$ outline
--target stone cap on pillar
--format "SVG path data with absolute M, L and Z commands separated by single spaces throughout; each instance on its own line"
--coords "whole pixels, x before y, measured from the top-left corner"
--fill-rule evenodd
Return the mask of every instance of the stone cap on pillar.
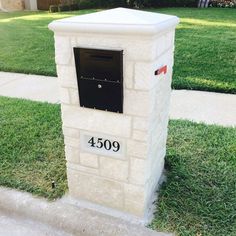
M 71 17 L 64 19 L 56 20 L 49 24 L 49 29 L 55 32 L 82 33 L 92 33 L 128 35 L 155 35 L 170 28 L 174 28 L 179 22 L 179 17 L 163 14 L 155 13 L 137 10 L 122 8 L 114 8 L 116 9 L 107 10 L 99 12 Z

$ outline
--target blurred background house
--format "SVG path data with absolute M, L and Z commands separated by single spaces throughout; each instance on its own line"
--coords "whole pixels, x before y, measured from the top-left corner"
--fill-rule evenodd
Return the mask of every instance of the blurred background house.
M 7 12 L 10 11 L 30 10 L 37 10 L 37 0 L 0 0 L 0 10 L 3 11 Z
M 147 8 L 151 8 L 174 7 L 198 7 L 205 8 L 209 6 L 217 6 L 213 3 L 232 2 L 236 2 L 236 0 L 37 0 L 38 10 L 49 10 L 50 12 L 65 11 L 71 11 L 81 9 L 90 9 L 95 8 L 101 9 L 121 7 L 138 8 L 138 9 Z
M 31 10 L 33 11 L 38 10 L 50 10 L 50 6 L 58 6 L 62 8 L 61 10 L 63 10 L 63 7 L 67 6 L 68 10 L 76 10 L 78 7 L 78 3 L 81 1 L 75 0 L 0 0 L 0 11 L 6 11 L 4 12 L 12 11 Z M 82 2 L 84 1 L 88 1 L 89 3 L 89 0 L 81 0 Z M 68 8 L 68 5 L 69 6 L 71 7 Z

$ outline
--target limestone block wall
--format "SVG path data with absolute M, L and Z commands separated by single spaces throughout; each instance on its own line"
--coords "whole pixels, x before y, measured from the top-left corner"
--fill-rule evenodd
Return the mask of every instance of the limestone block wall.
M 55 33 L 55 44 L 57 71 L 61 86 L 61 104 L 67 166 L 69 192 L 72 197 L 129 213 L 143 219 L 148 217 L 152 200 L 163 170 L 166 147 L 167 131 L 173 61 L 174 41 L 174 28 L 170 28 L 152 37 L 143 35 L 139 37 L 132 35 L 111 35 L 91 33 Z M 120 114 L 79 107 L 79 99 L 73 47 L 91 48 L 111 50 L 124 50 L 124 113 Z M 81 149 L 81 136 L 82 132 L 92 132 L 100 136 L 122 140 L 125 148 L 123 157 L 113 157 L 100 154 L 89 153 Z M 167 64 L 167 74 L 155 75 L 154 71 Z

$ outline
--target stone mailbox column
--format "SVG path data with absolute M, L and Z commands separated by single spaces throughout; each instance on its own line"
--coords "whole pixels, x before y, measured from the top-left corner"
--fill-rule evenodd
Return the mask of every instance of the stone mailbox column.
M 173 61 L 175 27 L 178 23 L 178 17 L 128 9 L 118 8 L 91 14 L 78 16 L 52 22 L 48 27 L 55 32 L 55 45 L 57 72 L 61 87 L 61 102 L 63 129 L 67 164 L 67 171 L 69 190 L 69 195 L 83 204 L 93 208 L 106 210 L 115 215 L 132 216 L 144 222 L 149 221 L 153 198 L 157 189 L 163 170 L 166 147 L 167 131 Z M 123 84 L 121 88 L 123 92 L 123 112 L 114 112 L 81 106 L 77 77 L 79 76 L 81 67 L 75 63 L 74 48 L 93 49 L 119 51 L 123 53 Z M 98 95 L 88 90 L 84 92 L 89 97 Z M 109 94 L 106 99 L 110 99 Z

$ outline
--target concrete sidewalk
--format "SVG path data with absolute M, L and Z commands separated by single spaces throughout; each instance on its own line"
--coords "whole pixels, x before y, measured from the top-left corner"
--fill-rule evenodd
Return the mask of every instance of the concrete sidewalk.
M 20 217 L 7 214 L 5 212 L 1 212 L 1 208 L 0 210 L 0 235 L 3 236 L 55 236 L 72 236 L 72 235 L 58 230 L 53 228 L 50 226 L 42 224 L 38 222 L 35 222 L 31 220 Z
M 0 72 L 0 96 L 5 96 L 9 97 L 29 99 L 29 100 L 45 102 L 54 103 L 60 103 L 59 96 L 59 85 L 57 79 L 54 77 L 31 75 L 15 73 L 4 72 Z
M 236 95 L 218 93 L 186 90 L 173 90 L 171 100 L 170 119 L 185 119 L 197 122 L 203 122 L 207 124 L 215 124 L 225 126 L 236 126 Z M 57 79 L 54 77 L 38 76 L 4 72 L 0 72 L 0 96 L 4 96 L 29 99 L 36 101 L 55 103 L 59 103 L 59 85 Z
M 198 91 L 182 90 L 173 90 L 171 98 L 170 119 L 184 119 L 193 121 L 198 122 L 202 122 L 208 124 L 215 124 L 223 126 L 231 126 L 236 127 L 236 95 L 219 93 Z
M 94 210 L 83 208 L 73 203 L 70 198 L 66 197 L 53 202 L 46 201 L 45 199 L 34 197 L 31 194 L 27 193 L 0 187 L 0 235 L 3 236 L 67 236 L 79 236 L 171 236 L 172 234 L 157 232 L 149 229 L 141 225 L 120 219 Z

